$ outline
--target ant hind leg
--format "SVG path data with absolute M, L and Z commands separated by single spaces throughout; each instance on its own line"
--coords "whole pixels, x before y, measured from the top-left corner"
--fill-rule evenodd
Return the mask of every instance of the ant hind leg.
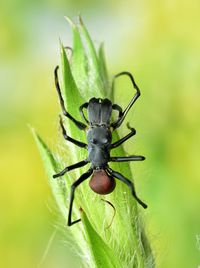
M 137 197 L 135 189 L 133 182 L 132 182 L 126 178 L 120 173 L 111 169 L 110 167 L 107 167 L 107 170 L 111 176 L 116 177 L 114 178 L 118 179 L 127 185 L 130 189 L 132 194 L 140 205 L 144 208 L 146 209 L 147 207 L 147 205 Z
M 93 170 L 90 168 L 88 171 L 81 175 L 79 179 L 73 183 L 71 187 L 70 202 L 68 218 L 68 226 L 70 226 L 81 221 L 81 219 L 80 219 L 73 221 L 71 219 L 72 214 L 72 210 L 74 198 L 76 188 L 85 180 L 91 175 Z

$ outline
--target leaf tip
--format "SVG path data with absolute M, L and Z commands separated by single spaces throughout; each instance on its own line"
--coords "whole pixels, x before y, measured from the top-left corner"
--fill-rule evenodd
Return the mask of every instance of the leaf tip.
M 62 58 L 63 60 L 63 56 L 64 57 L 68 58 L 66 56 L 66 52 L 65 47 L 61 40 L 62 39 L 59 39 L 60 49 L 61 60 Z
M 39 136 L 36 131 L 34 127 L 33 127 L 29 124 L 27 124 L 27 126 L 32 135 L 35 140 L 39 138 Z
M 81 16 L 81 14 L 79 14 L 78 19 L 79 17 L 79 22 L 81 26 L 84 26 L 83 20 Z
M 64 16 L 64 17 L 72 28 L 75 28 L 76 26 L 74 22 L 73 23 L 72 19 L 67 16 Z

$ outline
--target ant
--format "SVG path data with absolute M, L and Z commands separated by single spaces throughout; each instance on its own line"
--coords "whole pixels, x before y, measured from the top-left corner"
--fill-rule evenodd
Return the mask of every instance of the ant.
M 81 219 L 73 221 L 71 220 L 74 196 L 76 188 L 84 181 L 92 175 L 89 185 L 92 190 L 98 194 L 103 195 L 109 194 L 114 190 L 116 185 L 115 178 L 126 184 L 130 189 L 132 194 L 137 201 L 144 209 L 148 206 L 137 197 L 133 182 L 123 176 L 123 175 L 109 167 L 108 162 L 142 161 L 146 158 L 143 156 L 138 156 L 134 155 L 125 157 L 124 156 L 118 157 L 114 157 L 110 156 L 110 151 L 117 147 L 136 134 L 136 130 L 127 124 L 127 126 L 130 131 L 126 136 L 113 143 L 112 142 L 112 131 L 120 127 L 130 109 L 140 95 L 140 91 L 134 80 L 132 74 L 128 72 L 122 72 L 114 76 L 112 84 L 113 87 L 116 78 L 120 76 L 125 75 L 129 77 L 136 92 L 128 105 L 124 111 L 122 109 L 118 104 L 114 104 L 108 99 L 92 98 L 87 102 L 81 105 L 79 108 L 80 113 L 86 124 L 83 123 L 77 120 L 70 114 L 66 110 L 58 79 L 58 66 L 54 69 L 55 83 L 63 115 L 70 119 L 80 130 L 86 131 L 87 139 L 87 144 L 72 138 L 73 137 L 68 136 L 64 127 L 61 117 L 60 118 L 60 124 L 64 139 L 80 147 L 88 150 L 88 158 L 65 168 L 60 172 L 54 175 L 53 178 L 57 178 L 74 169 L 83 167 L 90 162 L 91 165 L 87 172 L 83 173 L 78 180 L 75 181 L 71 186 L 70 202 L 68 218 L 68 226 L 70 226 L 81 221 Z M 111 123 L 111 117 L 113 109 L 114 110 L 118 111 L 118 119 Z M 86 117 L 82 109 L 88 109 L 88 120 Z

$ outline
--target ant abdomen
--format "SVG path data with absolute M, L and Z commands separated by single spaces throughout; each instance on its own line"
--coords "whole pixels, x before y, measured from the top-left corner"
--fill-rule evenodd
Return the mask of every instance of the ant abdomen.
M 89 183 L 90 188 L 95 192 L 102 195 L 105 195 L 110 193 L 115 189 L 116 183 L 114 178 L 108 175 L 106 171 L 102 169 L 98 170 L 94 170 L 93 173 L 93 174 Z

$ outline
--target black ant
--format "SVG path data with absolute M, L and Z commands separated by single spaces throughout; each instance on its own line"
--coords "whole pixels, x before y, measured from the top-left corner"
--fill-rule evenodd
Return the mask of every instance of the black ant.
M 133 182 L 126 178 L 118 172 L 113 170 L 109 167 L 108 162 L 142 161 L 146 158 L 143 156 L 138 156 L 134 155 L 125 157 L 114 157 L 110 156 L 110 150 L 119 146 L 124 142 L 136 134 L 136 130 L 128 125 L 127 126 L 131 131 L 126 136 L 111 144 L 112 138 L 112 131 L 120 127 L 130 109 L 140 95 L 140 91 L 134 80 L 132 74 L 128 72 L 122 72 L 114 76 L 112 86 L 114 86 L 114 82 L 116 78 L 122 75 L 127 75 L 130 79 L 133 86 L 137 91 L 124 111 L 122 109 L 118 104 L 113 104 L 109 99 L 93 98 L 79 107 L 80 114 L 86 122 L 86 124 L 76 120 L 75 118 L 66 111 L 58 80 L 58 66 L 54 70 L 55 79 L 55 83 L 59 98 L 63 114 L 67 117 L 81 130 L 86 131 L 87 139 L 88 144 L 82 142 L 74 139 L 68 136 L 64 127 L 61 117 L 60 118 L 60 123 L 63 135 L 65 139 L 80 147 L 88 150 L 88 157 L 84 160 L 67 167 L 57 174 L 53 175 L 53 179 L 64 175 L 65 173 L 74 169 L 82 167 L 91 162 L 91 165 L 87 172 L 81 175 L 79 179 L 72 184 L 71 189 L 69 212 L 68 219 L 68 227 L 82 220 L 80 219 L 73 221 L 71 219 L 75 189 L 84 181 L 92 175 L 89 185 L 92 190 L 97 193 L 103 195 L 111 193 L 115 189 L 116 183 L 114 178 L 118 179 L 126 184 L 130 189 L 132 194 L 140 205 L 144 208 L 148 206 L 138 198 L 136 194 Z M 118 111 L 118 119 L 113 122 L 110 122 L 112 113 L 112 109 Z M 88 120 L 86 117 L 82 109 L 88 109 Z

